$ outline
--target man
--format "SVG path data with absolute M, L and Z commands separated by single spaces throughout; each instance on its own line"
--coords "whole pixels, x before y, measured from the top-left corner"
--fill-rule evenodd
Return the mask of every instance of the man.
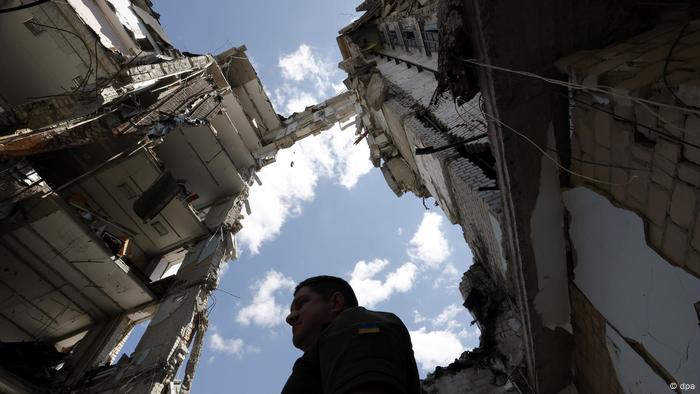
M 417 394 L 421 392 L 417 368 L 408 331 L 399 318 L 393 314 L 371 311 L 359 306 L 354 291 L 344 279 L 330 276 L 318 276 L 304 280 L 295 288 L 294 297 L 286 321 L 292 327 L 293 345 L 305 352 L 294 364 L 293 370 L 281 394 Z

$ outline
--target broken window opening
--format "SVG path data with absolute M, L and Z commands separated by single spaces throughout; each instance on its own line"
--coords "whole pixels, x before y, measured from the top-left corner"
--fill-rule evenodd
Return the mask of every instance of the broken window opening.
M 382 47 L 386 47 L 388 44 L 388 40 L 386 35 L 385 32 L 381 31 L 379 31 L 379 41 Z
M 150 276 L 150 280 L 153 282 L 175 275 L 182 263 L 188 251 L 184 248 L 180 248 L 161 257 L 161 258 L 157 263 Z
M 424 27 L 423 36 L 424 34 L 424 44 L 427 50 L 431 52 L 438 52 L 439 41 L 438 36 L 438 32 L 437 28 L 430 28 L 427 23 Z
M 392 47 L 393 50 L 397 44 L 398 46 L 398 36 L 396 31 L 392 30 L 387 30 L 389 37 L 389 41 Z
M 493 180 L 497 181 L 496 162 L 494 157 L 489 148 L 487 148 L 482 151 L 469 153 L 468 155 L 468 159 L 478 166 L 487 177 Z
M 634 143 L 639 144 L 645 147 L 653 149 L 656 143 L 656 135 L 648 129 L 640 125 L 635 125 L 634 129 L 633 140 L 634 138 Z
M 155 49 L 148 38 L 142 38 L 140 39 L 135 39 L 136 42 L 142 50 L 149 52 L 151 52 L 155 51 Z
M 402 31 L 401 32 L 402 36 L 406 49 L 411 48 L 418 48 L 415 31 L 411 28 L 409 27 L 402 27 Z
M 112 353 L 111 364 L 118 363 L 124 357 L 131 359 L 134 352 L 137 346 L 144 334 L 151 320 L 150 318 L 135 322 L 129 331 L 116 345 Z

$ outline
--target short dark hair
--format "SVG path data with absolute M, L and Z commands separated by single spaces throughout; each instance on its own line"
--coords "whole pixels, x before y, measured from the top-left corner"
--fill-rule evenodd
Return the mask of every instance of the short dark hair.
M 343 294 L 346 308 L 358 306 L 358 302 L 355 294 L 352 288 L 348 282 L 341 278 L 327 275 L 322 275 L 309 278 L 299 283 L 294 290 L 294 296 L 300 288 L 308 286 L 312 291 L 328 299 L 336 292 Z

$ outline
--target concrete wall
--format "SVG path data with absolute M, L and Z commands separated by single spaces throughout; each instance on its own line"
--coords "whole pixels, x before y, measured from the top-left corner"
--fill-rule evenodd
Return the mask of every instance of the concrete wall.
M 564 201 L 571 217 L 569 235 L 575 260 L 574 283 L 611 328 L 629 344 L 636 346 L 635 352 L 649 364 L 662 379 L 677 382 L 693 382 L 700 367 L 700 332 L 698 328 L 698 315 L 694 306 L 700 299 L 700 279 L 669 263 L 645 243 L 643 220 L 631 211 L 615 207 L 604 197 L 586 188 L 580 187 L 564 193 Z M 612 360 L 617 369 L 626 368 L 625 358 Z M 584 368 L 597 368 L 596 364 L 587 364 Z M 622 387 L 627 392 L 633 392 L 630 387 Z M 597 330 L 602 328 L 598 323 Z

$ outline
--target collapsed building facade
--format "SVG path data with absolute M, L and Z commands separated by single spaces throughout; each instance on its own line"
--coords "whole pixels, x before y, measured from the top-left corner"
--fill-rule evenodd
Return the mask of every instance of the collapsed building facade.
M 25 4 L 15 1 L 0 10 L 0 47 L 6 60 L 0 66 L 0 183 L 0 351 L 0 391 L 10 393 L 72 392 L 77 393 L 189 393 L 207 325 L 207 300 L 216 288 L 221 264 L 237 256 L 235 234 L 241 227 L 242 210 L 246 209 L 248 188 L 257 180 L 256 172 L 274 160 L 276 152 L 354 115 L 354 95 L 347 92 L 286 118 L 276 114 L 242 46 L 214 56 L 180 53 L 167 38 L 149 1 L 73 0 L 66 2 L 39 1 Z M 133 326 L 146 319 L 150 321 L 133 354 L 116 359 Z
M 337 40 L 343 59 L 339 66 L 349 75 L 344 84 L 358 96 L 361 135 L 370 147 L 372 163 L 382 171 L 389 187 L 399 196 L 409 191 L 421 198 L 432 197 L 453 223 L 460 226 L 475 259 L 460 281 L 463 300 L 481 330 L 480 346 L 429 375 L 422 385 L 427 393 L 541 393 L 656 393 L 697 387 L 700 368 L 700 230 L 698 226 L 700 127 L 700 22 L 697 10 L 679 3 L 595 2 L 521 2 L 364 0 L 357 8 L 363 15 L 341 31 Z

